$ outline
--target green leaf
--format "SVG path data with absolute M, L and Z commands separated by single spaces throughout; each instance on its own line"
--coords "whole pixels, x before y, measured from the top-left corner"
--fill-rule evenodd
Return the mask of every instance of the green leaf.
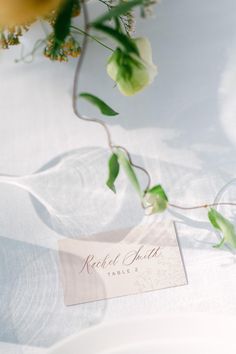
M 122 27 L 121 26 L 120 19 L 117 17 L 114 18 L 115 26 L 115 27 L 118 32 L 122 32 Z
M 128 36 L 123 33 L 119 32 L 119 30 L 113 28 L 102 24 L 96 24 L 92 26 L 98 30 L 105 33 L 110 36 L 123 46 L 126 50 L 127 52 L 136 54 L 139 58 L 140 55 L 137 47 L 134 41 L 128 37 Z
M 55 46 L 60 46 L 60 45 L 70 33 L 70 28 L 72 13 L 74 4 L 74 0 L 66 0 L 61 7 L 57 16 L 54 26 L 54 28 Z
M 157 185 L 153 187 L 148 190 L 147 192 L 153 195 L 157 195 L 161 197 L 163 200 L 168 201 L 168 198 L 162 186 L 161 185 Z
M 109 175 L 108 179 L 106 183 L 109 188 L 115 193 L 116 193 L 116 189 L 114 183 L 119 173 L 119 168 L 120 168 L 117 155 L 113 153 L 110 158 L 109 161 L 108 165 L 109 167 Z
M 214 209 L 212 207 L 208 213 L 209 222 L 210 221 L 212 225 L 212 226 L 218 230 L 222 233 L 222 239 L 220 243 L 214 246 L 218 248 L 226 244 L 232 247 L 232 248 L 236 248 L 236 237 L 235 228 L 233 224 L 221 214 Z
M 131 9 L 144 3 L 144 0 L 128 0 L 130 1 L 122 2 L 119 5 L 115 6 L 110 10 L 96 19 L 96 20 L 91 23 L 92 26 L 99 24 L 112 19 L 112 18 L 116 18 L 130 11 Z
M 86 92 L 82 92 L 84 93 L 80 93 L 79 97 L 81 97 L 83 98 L 94 105 L 100 110 L 102 114 L 109 116 L 115 116 L 119 114 L 119 113 L 115 111 L 103 101 L 99 98 L 96 96 Z
M 216 220 L 217 220 L 216 213 L 219 214 L 215 209 L 211 208 L 209 212 L 208 211 L 208 216 L 209 220 L 214 228 L 215 228 L 219 230 L 221 230 Z
M 168 199 L 166 194 L 162 186 L 161 185 L 157 185 L 147 190 L 147 191 L 144 196 L 143 200 L 144 204 L 149 210 L 150 214 L 159 213 L 165 211 L 168 205 Z
M 129 179 L 135 190 L 136 190 L 140 197 L 142 197 L 142 192 L 138 179 L 132 166 L 130 163 L 129 159 L 127 158 L 125 153 L 122 150 L 118 149 L 116 150 L 116 154 L 118 157 L 118 161 L 120 165 L 123 169 Z

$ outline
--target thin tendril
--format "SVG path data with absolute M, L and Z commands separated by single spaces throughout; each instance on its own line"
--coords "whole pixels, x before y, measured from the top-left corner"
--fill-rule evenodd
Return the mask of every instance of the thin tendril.
M 210 207 L 221 206 L 225 205 L 226 206 L 236 206 L 236 203 L 230 202 L 221 202 L 217 203 L 213 203 L 200 205 L 194 206 L 182 206 L 170 203 L 168 205 L 171 207 L 183 210 L 190 210 L 206 208 Z
M 87 36 L 105 48 L 113 52 L 114 52 L 114 50 L 98 39 L 94 36 L 77 27 L 72 25 L 73 26 L 70 26 L 72 29 L 79 33 Z
M 23 62 L 27 64 L 32 62 L 34 59 L 35 55 L 37 51 L 38 50 L 39 50 L 42 45 L 46 43 L 46 39 L 41 39 L 37 40 L 32 50 L 28 53 L 24 55 L 23 50 L 24 52 L 24 47 L 22 43 L 21 48 L 21 55 L 19 59 L 15 59 L 15 61 L 16 63 Z

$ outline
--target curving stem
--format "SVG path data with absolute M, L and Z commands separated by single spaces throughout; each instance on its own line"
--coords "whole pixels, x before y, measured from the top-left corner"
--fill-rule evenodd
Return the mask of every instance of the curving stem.
M 77 106 L 78 88 L 79 77 L 82 66 L 85 56 L 87 48 L 88 42 L 88 35 L 84 35 L 82 45 L 82 50 L 75 71 L 73 87 L 73 94 L 72 98 L 73 110 L 76 116 L 80 119 L 89 122 L 93 122 L 101 125 L 104 129 L 106 133 L 109 147 L 112 148 L 111 136 L 110 132 L 108 128 L 104 122 L 96 118 L 90 118 L 85 116 L 80 113 Z M 84 0 L 81 2 L 82 6 L 84 19 L 84 30 L 82 30 L 88 34 L 89 34 L 89 17 L 87 7 Z
M 126 153 L 130 163 L 133 167 L 140 170 L 146 174 L 147 178 L 147 183 L 144 194 L 149 188 L 151 183 L 151 177 L 148 171 L 144 167 L 134 164 L 129 153 L 126 148 L 119 146 L 113 145 L 110 131 L 108 127 L 102 120 L 95 118 L 87 117 L 80 113 L 78 109 L 77 101 L 78 95 L 78 88 L 79 78 L 81 70 L 85 56 L 87 48 L 90 29 L 89 22 L 89 16 L 87 6 L 85 0 L 81 1 L 83 13 L 84 21 L 84 27 L 83 32 L 86 33 L 83 38 L 82 44 L 82 48 L 81 52 L 80 57 L 76 66 L 74 78 L 73 89 L 73 94 L 72 98 L 73 110 L 76 116 L 80 119 L 84 121 L 96 123 L 102 126 L 106 133 L 109 147 L 112 152 L 115 148 L 119 148 L 123 149 Z

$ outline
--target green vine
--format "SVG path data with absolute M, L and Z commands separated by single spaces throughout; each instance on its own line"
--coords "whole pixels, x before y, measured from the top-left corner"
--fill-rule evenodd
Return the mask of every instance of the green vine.
M 89 92 L 79 92 L 78 87 L 81 70 L 87 49 L 89 38 L 111 52 L 107 65 L 107 71 L 109 75 L 115 82 L 118 88 L 123 94 L 128 96 L 137 93 L 151 83 L 157 72 L 156 68 L 151 59 L 151 50 L 150 43 L 144 38 L 132 38 L 132 32 L 135 24 L 133 10 L 139 8 L 142 16 L 146 16 L 155 0 L 121 0 L 117 3 L 112 0 L 98 0 L 106 6 L 106 12 L 90 23 L 86 0 L 65 0 L 62 5 L 43 18 L 50 24 L 52 31 L 45 38 L 36 42 L 34 47 L 30 53 L 21 56 L 20 60 L 28 62 L 33 59 L 36 52 L 43 46 L 45 56 L 52 60 L 67 61 L 69 57 L 79 57 L 75 72 L 73 90 L 73 109 L 76 116 L 83 121 L 95 123 L 102 127 L 106 134 L 110 155 L 108 163 L 108 177 L 106 183 L 111 192 L 118 192 L 115 185 L 121 169 L 123 170 L 138 196 L 141 204 L 146 214 L 162 213 L 169 208 L 184 210 L 207 209 L 208 219 L 213 228 L 221 233 L 222 237 L 221 242 L 214 247 L 220 247 L 227 245 L 236 249 L 236 234 L 234 225 L 214 208 L 220 205 L 236 206 L 236 203 L 227 202 L 188 206 L 173 204 L 160 184 L 152 184 L 150 174 L 144 167 L 134 164 L 131 156 L 126 148 L 113 143 L 110 131 L 107 125 L 103 120 L 95 118 L 89 118 L 80 113 L 78 106 L 78 99 L 84 99 L 95 106 L 105 116 L 113 119 L 119 113 L 102 99 Z M 20 44 L 20 39 L 24 32 L 29 30 L 31 23 L 11 26 L 0 26 L 0 47 L 7 49 L 12 45 Z M 110 38 L 115 48 L 110 47 L 96 35 L 91 34 L 91 30 Z M 82 13 L 84 21 L 84 29 L 74 24 L 73 18 Z M 142 172 L 146 177 L 146 186 L 142 186 L 136 173 L 137 170 Z M 82 35 L 82 44 L 76 36 Z
M 232 248 L 236 248 L 236 232 L 233 224 L 217 211 L 213 207 L 220 205 L 231 205 L 236 206 L 236 203 L 218 203 L 190 206 L 183 206 L 170 203 L 164 188 L 159 184 L 151 186 L 151 178 L 149 172 L 143 167 L 134 164 L 128 151 L 123 147 L 114 145 L 112 142 L 110 132 L 105 123 L 97 119 L 89 119 L 80 114 L 77 107 L 77 97 L 79 76 L 87 46 L 87 35 L 85 35 L 82 50 L 82 54 L 77 66 L 75 74 L 74 84 L 73 105 L 75 114 L 81 119 L 100 124 L 104 127 L 108 138 L 108 143 L 111 153 L 108 164 L 108 178 L 106 183 L 113 193 L 117 193 L 115 183 L 121 169 L 123 169 L 132 186 L 138 195 L 142 206 L 148 214 L 162 213 L 169 208 L 175 208 L 185 210 L 191 210 L 203 208 L 208 209 L 208 219 L 212 226 L 222 234 L 222 241 L 213 247 L 222 247 L 226 244 Z M 90 24 L 88 14 L 85 2 L 83 0 L 82 4 L 85 22 L 85 33 L 89 33 L 90 28 L 94 28 L 103 32 L 112 37 L 118 44 L 117 49 L 122 50 L 129 59 L 131 63 L 134 60 L 140 63 L 140 53 L 131 38 L 120 32 L 120 28 L 112 28 L 105 24 L 108 20 L 115 19 L 122 14 L 123 4 L 119 5 L 110 12 L 100 17 Z M 136 169 L 142 170 L 147 177 L 147 185 L 143 190 L 136 174 Z M 120 63 L 129 81 L 132 72 L 132 64 L 124 67 L 124 63 Z M 91 103 L 99 107 L 100 98 L 97 98 L 96 102 L 91 101 Z M 134 6 L 138 6 L 138 1 L 131 2 Z M 116 21 L 114 23 L 116 27 Z

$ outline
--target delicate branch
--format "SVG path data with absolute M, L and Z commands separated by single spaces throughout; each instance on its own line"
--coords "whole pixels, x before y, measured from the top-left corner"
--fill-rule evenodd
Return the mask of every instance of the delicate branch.
M 185 207 L 187 206 L 182 206 L 170 203 L 168 205 L 171 207 L 183 210 L 190 210 L 206 208 L 210 207 L 221 206 L 236 206 L 236 203 L 230 202 L 218 202 L 220 203 L 203 204 L 204 205 L 191 206 Z

